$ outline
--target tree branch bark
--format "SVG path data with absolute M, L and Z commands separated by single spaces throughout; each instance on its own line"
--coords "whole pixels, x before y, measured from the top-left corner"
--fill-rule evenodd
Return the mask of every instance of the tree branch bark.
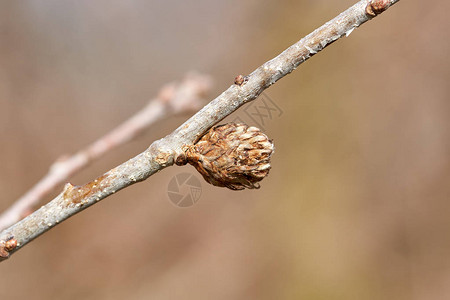
M 92 162 L 100 157 L 135 138 L 143 131 L 160 120 L 173 115 L 189 112 L 194 112 L 201 108 L 204 97 L 209 91 L 211 87 L 211 81 L 209 77 L 192 72 L 186 75 L 184 79 L 180 82 L 173 82 L 166 85 L 161 89 L 157 97 L 148 102 L 146 106 L 130 118 L 107 134 L 85 148 L 70 156 L 63 156 L 50 166 L 48 173 L 24 195 L 20 198 L 8 209 L 0 215 L 0 230 L 5 228 L 17 222 L 28 214 L 32 212 L 32 208 L 58 186 L 65 182 L 73 175 L 86 167 Z
M 142 181 L 159 171 L 174 164 L 175 159 L 182 154 L 184 145 L 192 145 L 210 128 L 222 120 L 243 105 L 255 99 L 267 88 L 294 70 L 302 63 L 341 37 L 349 35 L 353 30 L 382 12 L 400 0 L 362 0 L 302 39 L 271 60 L 265 63 L 242 80 L 242 76 L 238 76 L 234 84 L 169 135 L 152 143 L 148 149 L 131 159 L 83 186 L 73 186 L 67 183 L 63 192 L 46 205 L 16 224 L 6 229 L 0 233 L 0 256 L 5 259 L 38 236 L 70 217 L 112 194 L 137 182 Z

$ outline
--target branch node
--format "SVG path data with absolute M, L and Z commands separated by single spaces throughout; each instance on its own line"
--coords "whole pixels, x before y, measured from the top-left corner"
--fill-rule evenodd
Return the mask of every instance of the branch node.
M 193 146 L 185 145 L 181 147 L 181 151 L 175 153 L 175 155 L 174 160 L 176 165 L 181 166 L 186 165 L 188 162 L 188 154 L 187 154 Z
M 241 86 L 245 84 L 249 80 L 249 76 L 247 76 L 239 75 L 235 77 L 234 83 L 239 86 Z
M 0 241 L 0 258 L 1 258 L 5 259 L 9 257 L 9 252 L 13 251 L 18 245 L 18 244 L 17 240 L 13 237 L 11 237 L 6 241 Z
M 17 247 L 18 243 L 16 239 L 12 237 L 7 241 L 5 242 L 5 246 L 4 246 L 7 251 L 9 252 L 13 250 Z
M 370 16 L 370 17 L 374 17 L 380 14 L 384 11 L 389 8 L 390 4 L 390 1 L 388 0 L 371 0 L 367 5 L 365 10 L 366 14 Z

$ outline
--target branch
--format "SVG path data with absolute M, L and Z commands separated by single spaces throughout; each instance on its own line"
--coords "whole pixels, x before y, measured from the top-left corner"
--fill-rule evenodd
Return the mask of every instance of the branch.
M 8 209 L 0 215 L 0 230 L 5 228 L 17 222 L 31 212 L 33 207 L 58 186 L 65 182 L 73 175 L 89 165 L 93 161 L 101 157 L 107 153 L 137 137 L 140 133 L 158 121 L 172 115 L 190 112 L 194 112 L 201 108 L 201 101 L 210 89 L 211 84 L 210 79 L 206 76 L 194 73 L 188 73 L 181 82 L 173 82 L 166 85 L 161 89 L 157 97 L 149 101 L 145 107 L 129 119 L 95 142 L 71 156 L 63 156 L 51 165 L 48 173 L 24 195 L 20 198 Z
M 173 164 L 178 157 L 183 155 L 183 147 L 191 145 L 197 141 L 207 130 L 222 120 L 243 105 L 257 98 L 261 92 L 283 77 L 295 70 L 299 65 L 341 37 L 347 36 L 357 27 L 384 11 L 400 0 L 362 0 L 285 50 L 281 54 L 259 67 L 248 76 L 238 76 L 234 84 L 169 135 L 152 143 L 148 149 L 131 159 L 83 186 L 74 186 L 68 183 L 65 187 L 63 192 L 46 205 L 24 219 L 0 233 L 0 256 L 5 259 L 37 237 L 66 219 L 114 193 L 137 182 L 142 181 L 159 171 Z

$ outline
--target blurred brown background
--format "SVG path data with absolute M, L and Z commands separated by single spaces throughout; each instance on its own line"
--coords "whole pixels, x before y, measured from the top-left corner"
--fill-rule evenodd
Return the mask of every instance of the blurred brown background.
M 265 92 L 284 113 L 267 121 L 265 129 L 276 145 L 272 171 L 260 190 L 235 192 L 211 186 L 202 181 L 202 197 L 196 205 L 181 210 L 168 200 L 167 186 L 171 178 L 184 171 L 197 175 L 191 166 L 170 168 L 99 203 L 35 240 L 0 266 L 0 299 L 253 299 L 448 299 L 450 295 L 450 169 L 449 34 L 448 1 L 403 1 L 333 45 Z M 49 165 L 62 154 L 75 152 L 138 111 L 164 85 L 193 69 L 213 75 L 215 86 L 211 99 L 230 85 L 237 74 L 246 74 L 357 1 L 353 0 L 325 1 L 204 1 L 41 1 L 0 1 L 0 195 L 0 210 L 4 210 L 46 173 Z M 168 118 L 132 143 L 115 151 L 70 180 L 80 185 L 140 152 L 153 141 L 169 133 L 189 116 Z M 242 110 L 231 117 L 247 118 Z

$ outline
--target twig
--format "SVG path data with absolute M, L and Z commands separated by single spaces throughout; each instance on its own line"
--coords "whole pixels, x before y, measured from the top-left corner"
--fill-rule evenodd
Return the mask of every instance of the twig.
M 50 168 L 48 173 L 31 189 L 24 195 L 20 198 L 8 209 L 0 215 L 0 230 L 5 228 L 17 222 L 31 212 L 33 207 L 58 186 L 64 183 L 73 175 L 106 153 L 133 139 L 143 131 L 156 122 L 171 115 L 189 112 L 194 112 L 201 108 L 201 103 L 211 86 L 211 80 L 206 76 L 191 72 L 180 82 L 176 82 L 170 83 L 163 87 L 156 98 L 151 100 L 145 107 L 129 119 L 113 130 L 90 145 L 71 156 L 66 155 L 57 160 Z
M 34 239 L 59 223 L 114 193 L 137 182 L 142 181 L 159 171 L 174 164 L 177 157 L 183 153 L 183 146 L 195 143 L 207 130 L 243 105 L 255 99 L 264 90 L 280 79 L 294 70 L 302 63 L 342 36 L 347 36 L 356 28 L 388 8 L 400 0 L 364 0 L 357 3 L 339 15 L 293 45 L 276 57 L 260 66 L 243 80 L 239 80 L 169 135 L 152 143 L 148 149 L 131 159 L 83 186 L 66 185 L 63 192 L 52 201 L 24 219 L 0 233 L 0 241 L 3 241 L 3 260 Z

